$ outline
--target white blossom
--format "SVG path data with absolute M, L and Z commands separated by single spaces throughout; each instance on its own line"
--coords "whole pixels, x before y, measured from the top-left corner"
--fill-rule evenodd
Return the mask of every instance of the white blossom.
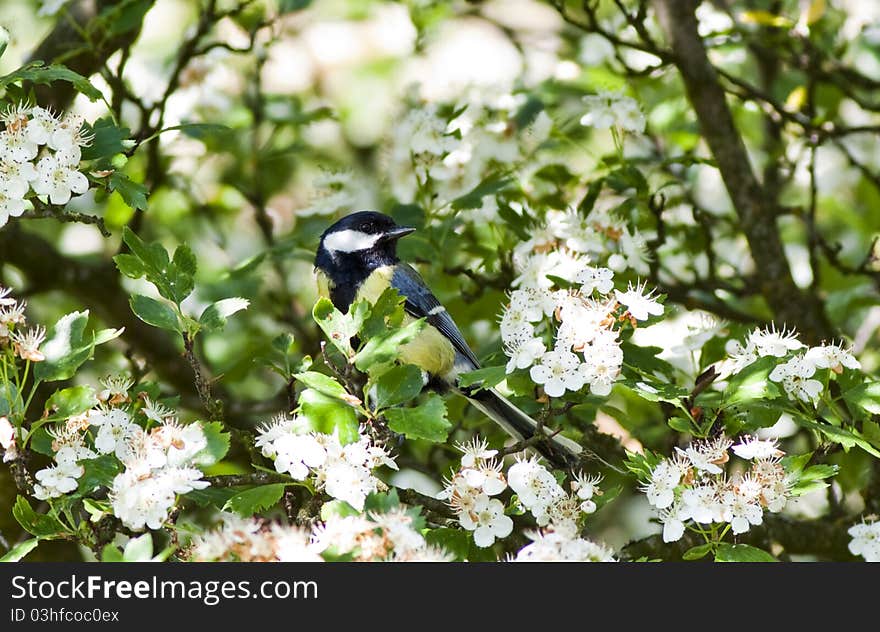
M 585 376 L 578 369 L 580 363 L 576 355 L 570 351 L 560 350 L 553 350 L 545 353 L 541 358 L 540 364 L 532 366 L 530 370 L 530 377 L 536 383 L 542 385 L 546 394 L 551 397 L 561 397 L 567 390 L 578 391 L 585 385 Z
M 848 547 L 851 553 L 862 557 L 868 562 L 880 562 L 880 522 L 859 522 L 848 529 L 848 533 L 851 537 Z
M 473 531 L 474 542 L 478 547 L 485 548 L 491 546 L 495 540 L 507 537 L 513 531 L 513 520 L 508 516 L 504 515 L 504 505 L 498 500 L 482 494 L 477 498 L 472 510 L 461 514 L 459 520 L 463 528 L 469 531 Z
M 531 532 L 526 534 L 532 542 L 518 551 L 514 561 L 519 562 L 612 562 L 616 561 L 611 550 L 606 547 L 585 539 L 551 530 Z
M 613 280 L 614 272 L 608 268 L 600 267 L 586 266 L 575 276 L 575 282 L 582 284 L 581 291 L 584 295 L 588 296 L 597 290 L 602 295 L 610 293 L 614 286 Z
M 645 294 L 645 284 L 637 284 L 634 288 L 631 283 L 625 293 L 615 289 L 615 296 L 620 303 L 626 306 L 630 314 L 637 320 L 646 320 L 652 315 L 661 315 L 664 311 L 663 305 L 653 299 L 653 291 Z
M 756 438 L 758 437 L 745 436 L 736 444 L 732 446 L 733 452 L 739 457 L 747 460 L 760 459 L 767 459 L 783 455 L 778 448 L 778 443 L 775 439 L 763 440 Z
M 37 164 L 37 176 L 33 183 L 33 189 L 39 195 L 47 195 L 51 204 L 63 205 L 69 202 L 73 194 L 81 194 L 86 192 L 89 187 L 88 180 L 84 174 L 62 162 L 56 157 L 52 155 L 42 157 Z
M 38 482 L 34 487 L 34 496 L 39 499 L 44 500 L 57 497 L 75 490 L 78 486 L 77 479 L 84 473 L 83 466 L 66 462 L 45 468 L 36 472 L 35 477 Z

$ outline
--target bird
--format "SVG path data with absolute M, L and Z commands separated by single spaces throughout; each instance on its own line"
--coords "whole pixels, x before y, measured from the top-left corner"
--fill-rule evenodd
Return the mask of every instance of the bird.
M 399 259 L 397 252 L 398 240 L 414 232 L 416 228 L 398 225 L 392 217 L 375 211 L 365 210 L 348 214 L 327 228 L 320 237 L 314 262 L 319 295 L 328 298 L 340 312 L 345 313 L 355 301 L 365 299 L 372 303 L 389 287 L 394 287 L 404 300 L 405 324 L 417 319 L 425 319 L 425 326 L 415 338 L 399 348 L 399 361 L 417 366 L 428 375 L 427 384 L 439 390 L 451 390 L 464 396 L 478 409 L 518 441 L 532 439 L 539 424 L 493 388 L 483 388 L 479 385 L 463 386 L 458 381 L 459 374 L 480 369 L 480 363 L 450 314 L 432 292 L 415 268 Z M 577 465 L 582 448 L 572 440 L 557 434 L 534 442 L 533 447 L 557 468 L 570 469 Z

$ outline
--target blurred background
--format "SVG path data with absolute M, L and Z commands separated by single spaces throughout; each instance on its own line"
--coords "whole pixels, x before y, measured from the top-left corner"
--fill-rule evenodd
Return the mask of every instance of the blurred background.
M 353 209 L 378 208 L 422 229 L 402 244 L 402 257 L 417 263 L 487 366 L 505 363 L 496 323 L 513 275 L 507 253 L 530 236 L 533 224 L 517 222 L 525 215 L 541 219 L 577 205 L 598 175 L 607 175 L 623 157 L 641 171 L 646 186 L 631 181 L 601 195 L 596 208 L 617 208 L 628 198 L 645 257 L 644 275 L 669 295 L 667 322 L 638 332 L 638 343 L 654 345 L 691 380 L 704 366 L 686 340 L 694 333 L 748 331 L 750 314 L 755 324 L 773 318 L 761 295 L 737 290 L 760 278 L 675 71 L 655 54 L 613 42 L 637 37 L 613 2 L 599 2 L 596 16 L 606 35 L 570 24 L 556 6 L 535 0 L 451 1 L 304 0 L 252 2 L 177 0 L 118 2 L 129 19 L 143 23 L 130 45 L 113 51 L 90 77 L 107 102 L 76 96 L 69 107 L 92 122 L 112 110 L 140 144 L 124 170 L 150 191 L 147 212 L 133 210 L 119 195 L 93 191 L 73 201 L 68 209 L 102 216 L 112 236 L 106 239 L 94 225 L 28 219 L 26 229 L 46 239 L 63 259 L 97 265 L 118 252 L 122 226 L 134 225 L 144 238 L 191 245 L 199 259 L 198 290 L 184 306 L 195 315 L 217 297 L 244 296 L 252 307 L 220 334 L 206 336 L 201 352 L 242 426 L 251 427 L 283 408 L 285 380 L 269 369 L 273 341 L 283 331 L 294 334 L 296 359 L 318 356 L 320 336 L 309 315 L 316 295 L 311 265 L 318 234 L 334 219 Z M 730 97 L 734 113 L 756 168 L 780 165 L 779 197 L 785 208 L 804 208 L 814 186 L 820 201 L 815 219 L 838 261 L 854 268 L 863 262 L 880 227 L 880 147 L 873 132 L 821 140 L 809 161 L 810 140 L 783 126 L 768 132 L 761 102 Z M 779 222 L 795 281 L 801 288 L 819 287 L 832 321 L 852 340 L 866 371 L 877 369 L 878 292 L 872 279 L 846 274 L 827 260 L 812 261 L 807 226 L 796 211 Z M 792 2 L 703 2 L 697 15 L 714 64 L 735 76 L 757 77 L 760 63 L 745 33 L 768 27 L 744 12 L 769 9 L 797 20 L 801 5 Z M 880 82 L 880 3 L 869 0 L 833 0 L 813 31 L 831 56 Z M 0 75 L 20 67 L 71 13 L 74 3 L 5 0 L 0 6 L 0 23 L 10 35 Z M 590 402 L 578 414 L 633 448 L 670 448 L 661 410 L 616 391 L 606 403 Z M 148 371 L 197 416 L 193 388 L 125 338 L 98 351 L 84 381 L 118 371 Z M 582 127 L 583 95 L 618 90 L 636 99 L 647 120 L 647 133 L 616 138 L 609 129 Z M 452 122 L 459 139 L 480 128 L 481 132 L 428 188 L 423 185 L 413 139 L 431 138 L 425 111 Z M 624 489 L 621 501 L 596 516 L 593 536 L 615 547 L 658 530 L 643 499 Z M 453 453 L 414 444 L 404 448 L 397 483 L 436 493 Z M 13 265 L 4 265 L 0 282 L 22 289 L 43 323 L 83 304 L 81 298 L 61 287 L 40 291 Z M 823 84 L 810 98 L 823 117 L 852 126 L 876 126 L 877 114 L 844 91 Z M 780 65 L 772 82 L 772 97 L 798 113 L 809 86 L 802 71 Z M 493 433 L 459 397 L 448 402 L 462 439 L 476 428 Z M 849 452 L 840 463 L 855 489 L 868 467 L 864 455 Z M 814 517 L 825 510 L 823 495 L 793 503 L 793 511 Z M 661 190 L 664 195 L 662 240 L 650 200 Z M 117 327 L 132 316 L 108 307 L 100 318 Z M 451 204 L 483 184 L 490 193 L 469 204 Z M 0 478 L 0 507 L 12 503 L 14 487 Z M 145 283 L 123 279 L 124 290 L 150 293 Z M 726 289 L 700 287 L 708 276 L 726 281 Z M 17 527 L 0 523 L 7 538 Z M 221 473 L 237 471 L 233 458 Z M 779 33 L 768 44 L 785 46 Z

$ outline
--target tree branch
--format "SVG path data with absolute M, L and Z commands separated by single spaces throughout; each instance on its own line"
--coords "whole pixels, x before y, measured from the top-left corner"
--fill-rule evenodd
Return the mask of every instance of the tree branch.
M 776 222 L 777 210 L 755 175 L 742 138 L 735 125 L 716 71 L 710 62 L 697 29 L 694 0 L 653 0 L 659 20 L 673 49 L 676 65 L 682 77 L 689 100 L 694 109 L 703 134 L 716 161 L 738 216 L 755 262 L 762 274 L 760 291 L 778 320 L 798 328 L 808 342 L 815 343 L 835 336 L 825 314 L 822 303 L 814 294 L 803 292 L 794 283 Z

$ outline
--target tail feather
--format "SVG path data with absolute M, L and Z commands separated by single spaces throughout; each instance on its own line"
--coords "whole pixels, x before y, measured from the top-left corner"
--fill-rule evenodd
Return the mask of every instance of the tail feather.
M 537 426 L 537 422 L 517 407 L 493 388 L 483 390 L 461 390 L 462 394 L 477 408 L 507 431 L 511 435 L 518 440 L 526 440 L 534 437 Z M 568 468 L 577 464 L 579 460 L 578 455 L 584 450 L 577 443 L 561 435 L 557 435 L 538 442 L 533 446 L 538 452 L 556 466 L 562 468 Z

